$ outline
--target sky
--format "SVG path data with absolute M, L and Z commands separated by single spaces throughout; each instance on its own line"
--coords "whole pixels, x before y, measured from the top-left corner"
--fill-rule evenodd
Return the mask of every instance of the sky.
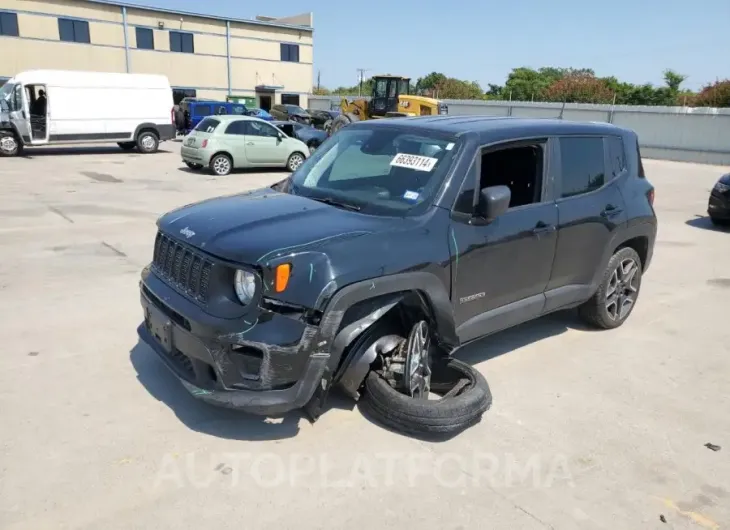
M 523 66 L 537 68 L 543 66 L 592 68 L 598 76 L 613 76 L 628 82 L 662 84 L 662 73 L 667 67 L 688 76 L 683 88 L 698 89 L 707 83 L 730 77 L 730 0 L 611 0 L 600 2 L 593 0 L 503 0 L 497 3 L 483 0 L 368 0 L 364 2 L 325 0 L 277 0 L 273 2 L 251 2 L 231 0 L 126 0 L 131 3 L 237 18 L 253 18 L 257 15 L 286 16 L 310 11 L 314 13 L 314 81 L 320 74 L 322 86 L 353 86 L 358 80 L 357 68 L 368 69 L 364 74 L 391 73 L 416 78 L 435 71 L 454 77 L 478 82 L 485 90 L 489 83 L 502 85 L 513 68 Z

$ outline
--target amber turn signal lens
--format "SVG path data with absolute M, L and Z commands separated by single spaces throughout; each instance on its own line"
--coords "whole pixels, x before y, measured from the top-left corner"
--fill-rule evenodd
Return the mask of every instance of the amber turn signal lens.
M 275 291 L 279 293 L 284 291 L 286 288 L 290 277 L 291 269 L 291 265 L 287 263 L 285 264 L 281 264 L 276 267 L 275 280 Z

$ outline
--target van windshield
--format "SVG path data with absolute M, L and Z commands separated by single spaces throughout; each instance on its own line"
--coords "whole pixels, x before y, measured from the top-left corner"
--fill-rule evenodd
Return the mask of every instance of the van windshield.
M 10 99 L 16 85 L 8 82 L 3 85 L 0 89 L 0 104 L 3 110 L 8 110 L 10 105 Z

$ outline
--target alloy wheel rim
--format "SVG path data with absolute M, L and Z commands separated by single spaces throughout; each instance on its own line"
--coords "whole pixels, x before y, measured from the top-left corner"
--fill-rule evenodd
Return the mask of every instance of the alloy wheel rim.
M 291 170 L 294 171 L 300 167 L 303 161 L 301 156 L 299 155 L 294 155 L 291 160 L 290 165 Z
M 407 393 L 413 398 L 418 399 L 428 399 L 430 391 L 431 373 L 431 369 L 429 361 L 429 352 L 430 342 L 428 326 L 425 321 L 419 321 L 412 329 L 406 344 L 406 360 L 404 368 L 405 374 L 405 384 Z
M 635 260 L 630 257 L 621 261 L 614 270 L 609 278 L 606 293 L 605 307 L 608 315 L 612 320 L 617 321 L 623 320 L 628 314 L 635 303 L 638 292 L 639 284 L 638 265 Z
M 0 138 L 0 149 L 6 153 L 10 153 L 14 152 L 17 148 L 17 143 L 14 138 L 9 136 L 4 136 L 6 137 Z
M 227 158 L 223 157 L 217 157 L 214 162 L 214 171 L 220 175 L 224 175 L 228 173 L 230 169 L 230 164 Z
M 142 146 L 147 150 L 153 149 L 154 147 L 154 140 L 152 136 L 150 135 L 145 135 L 142 139 Z

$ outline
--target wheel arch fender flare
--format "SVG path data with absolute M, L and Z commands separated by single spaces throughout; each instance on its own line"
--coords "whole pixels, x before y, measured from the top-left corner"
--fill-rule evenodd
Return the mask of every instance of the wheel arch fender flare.
M 24 146 L 31 138 L 24 138 L 19 132 L 15 123 L 11 122 L 7 122 L 7 124 L 4 122 L 0 128 L 0 132 L 8 132 L 13 134 L 18 141 L 21 146 Z
M 156 124 L 150 122 L 146 122 L 138 125 L 135 130 L 133 135 L 133 139 L 136 140 L 138 137 L 141 131 L 146 130 L 152 130 L 157 136 L 159 140 L 160 136 L 160 133 Z
M 383 316 L 399 303 L 410 293 L 417 293 L 428 306 L 428 310 L 435 323 L 435 331 L 441 342 L 451 350 L 459 344 L 453 317 L 453 311 L 448 293 L 445 287 L 435 275 L 427 272 L 407 272 L 358 282 L 347 286 L 334 293 L 331 297 L 321 320 L 319 336 L 315 343 L 320 346 L 328 345 L 330 352 L 328 369 L 332 375 L 339 379 L 348 368 L 357 365 L 357 359 L 347 359 L 347 366 L 342 366 L 342 370 L 338 371 L 343 354 L 347 347 Z M 368 311 L 343 327 L 343 319 L 349 308 L 368 300 L 373 300 L 373 305 L 368 307 Z
M 597 289 L 608 263 L 616 250 L 627 242 L 638 237 L 646 237 L 649 242 L 649 253 L 647 263 L 642 264 L 644 269 L 648 268 L 648 263 L 651 257 L 653 243 L 656 233 L 656 225 L 648 221 L 642 222 L 628 226 L 616 233 L 607 246 L 602 257 L 601 266 L 594 274 L 592 284 L 593 290 Z

